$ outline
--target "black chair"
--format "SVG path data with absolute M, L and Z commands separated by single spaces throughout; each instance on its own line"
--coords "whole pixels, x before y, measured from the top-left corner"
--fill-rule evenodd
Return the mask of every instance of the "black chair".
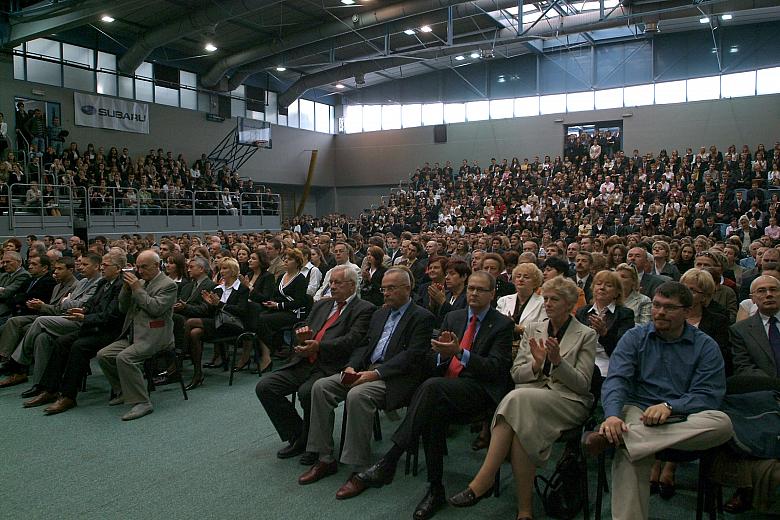
M 236 365 L 237 353 L 240 345 L 242 347 L 245 341 L 251 341 L 255 360 L 258 367 L 258 374 L 262 376 L 259 366 L 259 344 L 257 340 L 257 335 L 253 332 L 244 332 L 232 339 L 232 349 L 231 360 L 229 364 L 229 386 L 232 386 L 235 372 L 233 371 Z M 231 342 L 229 337 L 225 342 L 227 345 Z
M 185 401 L 188 397 L 182 375 L 182 362 L 181 358 L 174 349 L 168 349 L 159 352 L 144 361 L 143 368 L 147 381 L 147 388 L 149 392 L 155 391 L 156 387 L 154 380 L 159 371 L 155 367 L 163 366 L 167 369 L 171 364 L 175 365 L 176 369 L 174 373 L 167 376 L 167 383 L 179 382 Z

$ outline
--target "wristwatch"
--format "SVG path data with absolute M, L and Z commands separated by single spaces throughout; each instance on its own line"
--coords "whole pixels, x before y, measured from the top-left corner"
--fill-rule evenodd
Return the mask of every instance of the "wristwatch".
M 660 404 L 662 404 L 666 407 L 667 407 L 670 412 L 674 411 L 673 410 L 673 407 L 667 402 L 663 402 Z

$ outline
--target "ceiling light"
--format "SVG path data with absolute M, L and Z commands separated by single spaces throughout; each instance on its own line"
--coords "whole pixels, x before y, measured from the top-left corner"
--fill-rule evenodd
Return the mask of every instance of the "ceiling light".
M 472 59 L 476 59 L 480 57 L 480 53 L 475 51 L 470 54 L 470 56 Z
M 503 83 L 507 81 L 503 75 L 499 75 L 497 81 L 499 83 Z
M 286 67 L 282 66 L 277 66 L 275 71 L 282 72 L 286 71 Z
M 346 86 L 340 83 L 337 83 L 335 86 L 335 88 L 340 89 L 344 89 L 345 87 Z
M 204 49 L 208 52 L 214 52 L 218 50 L 218 49 L 213 43 L 209 42 L 204 46 Z
M 466 58 L 462 55 L 458 55 L 457 57 L 456 55 L 454 59 L 457 61 L 462 61 Z
M 721 20 L 726 21 L 730 20 L 734 17 L 730 14 L 724 14 L 721 16 Z
M 101 18 L 102 21 L 106 23 L 111 23 L 115 21 L 116 20 L 112 17 L 108 15 L 103 15 Z
M 415 31 L 412 29 L 407 29 L 403 31 L 405 35 L 410 35 L 410 36 L 415 34 Z
M 702 24 L 706 24 L 710 23 L 710 18 L 708 17 L 703 17 L 699 19 L 699 23 Z
M 345 5 L 353 5 L 355 2 L 355 0 L 341 0 L 341 3 Z
M 420 31 L 424 33 L 427 33 L 432 32 L 432 28 L 428 25 L 423 25 L 425 26 L 420 27 Z
M 739 50 L 738 46 L 732 46 L 729 52 L 732 53 L 738 53 L 739 51 Z

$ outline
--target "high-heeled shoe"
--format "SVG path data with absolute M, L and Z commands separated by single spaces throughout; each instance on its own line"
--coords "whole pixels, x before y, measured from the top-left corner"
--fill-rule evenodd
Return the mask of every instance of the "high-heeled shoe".
M 248 359 L 242 363 L 241 364 L 234 367 L 233 367 L 232 371 L 235 372 L 240 372 L 248 369 L 251 363 L 251 359 Z
M 189 385 L 188 385 L 184 388 L 188 391 L 192 390 L 204 384 L 204 375 L 201 374 L 199 378 L 197 377 L 193 377 L 193 378 Z
M 269 372 L 273 370 L 273 360 L 264 368 L 260 369 L 260 375 Z
M 218 364 L 215 359 L 211 361 L 211 362 L 203 364 L 203 368 L 209 368 L 211 369 L 216 368 L 220 368 L 224 366 L 224 362 L 220 361 Z

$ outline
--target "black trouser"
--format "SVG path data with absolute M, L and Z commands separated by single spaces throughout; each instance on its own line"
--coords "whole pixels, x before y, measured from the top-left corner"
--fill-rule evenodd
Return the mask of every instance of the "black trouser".
M 446 449 L 446 434 L 449 423 L 468 423 L 481 418 L 495 406 L 493 400 L 476 380 L 469 378 L 453 378 L 435 377 L 425 380 L 414 394 L 404 419 L 394 434 L 392 440 L 400 448 L 407 450 L 422 436 L 429 482 L 433 484 L 441 484 L 443 475 L 443 459 Z
M 737 394 L 761 391 L 780 391 L 780 378 L 773 378 L 768 376 L 764 377 L 758 376 L 741 376 L 738 375 L 727 378 L 727 394 Z
M 284 441 L 296 441 L 305 445 L 308 437 L 312 386 L 319 379 L 329 375 L 322 370 L 317 363 L 311 364 L 306 360 L 302 360 L 295 365 L 287 367 L 262 377 L 256 387 L 256 394 L 280 437 Z M 285 397 L 296 391 L 304 412 L 302 420 L 293 404 Z
M 75 400 L 83 379 L 89 368 L 90 360 L 95 357 L 98 351 L 109 344 L 115 339 L 113 335 L 101 335 L 77 336 L 68 349 L 66 340 L 76 335 L 58 337 L 58 345 L 54 352 L 44 373 L 41 383 L 43 389 L 53 393 L 59 390 L 62 395 Z

